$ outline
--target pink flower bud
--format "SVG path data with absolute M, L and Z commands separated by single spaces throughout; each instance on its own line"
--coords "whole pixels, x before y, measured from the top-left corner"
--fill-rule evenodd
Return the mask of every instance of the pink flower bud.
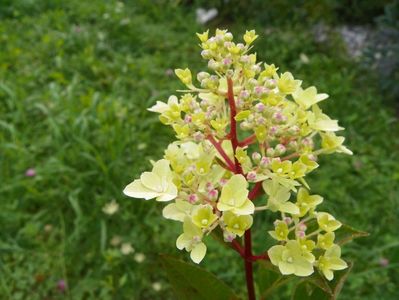
M 262 103 L 257 103 L 255 106 L 256 110 L 259 112 L 263 112 L 266 106 Z
M 389 260 L 386 258 L 381 258 L 379 261 L 380 266 L 385 267 L 387 267 L 389 264 Z
M 248 171 L 247 178 L 249 181 L 255 181 L 257 177 L 257 173 L 254 171 L 250 171 L 249 173 Z
M 260 162 L 260 166 L 263 168 L 265 168 L 269 166 L 271 162 L 270 159 L 271 158 L 266 157 L 262 157 Z
M 58 281 L 57 284 L 57 288 L 61 293 L 62 291 L 62 293 L 66 291 L 67 287 L 67 285 L 65 281 L 65 280 L 62 279 Z
M 286 217 L 285 216 L 284 221 L 287 225 L 290 225 L 292 222 L 292 218 L 288 217 Z
M 259 163 L 262 157 L 260 153 L 256 152 L 252 153 L 252 159 L 255 163 Z
M 194 140 L 198 142 L 202 141 L 204 139 L 204 135 L 200 132 L 195 132 L 193 135 Z
M 206 185 L 206 190 L 209 191 L 213 190 L 214 188 L 213 184 L 211 182 L 207 182 Z
M 232 63 L 232 59 L 230 58 L 227 58 L 223 59 L 223 64 L 227 66 L 228 66 Z
M 262 96 L 265 92 L 265 88 L 262 86 L 256 86 L 254 90 L 254 92 L 258 97 Z
M 245 99 L 247 99 L 250 95 L 248 91 L 246 90 L 242 90 L 240 93 L 240 98 Z
M 305 223 L 299 223 L 298 225 L 298 229 L 301 231 L 306 231 L 307 227 Z
M 265 118 L 261 117 L 259 117 L 256 119 L 256 123 L 259 125 L 263 125 L 267 123 L 266 122 Z
M 300 238 L 306 237 L 305 236 L 305 232 L 303 231 L 297 231 L 296 235 Z
M 288 119 L 280 112 L 277 112 L 273 114 L 273 117 L 272 117 L 275 122 L 280 123 L 284 122 Z
M 276 152 L 280 155 L 285 153 L 286 152 L 286 148 L 285 146 L 281 144 L 277 144 L 275 148 Z
M 241 98 L 237 98 L 235 101 L 236 106 L 237 108 L 241 108 L 244 104 L 244 102 Z
M 191 123 L 192 121 L 192 117 L 190 115 L 186 115 L 184 119 L 184 122 L 187 123 Z
M 275 135 L 276 134 L 278 130 L 277 126 L 271 126 L 269 130 L 269 134 L 271 135 Z
M 232 242 L 234 240 L 235 236 L 235 235 L 229 232 L 225 231 L 224 230 L 223 237 L 224 235 L 224 240 L 227 242 Z
M 33 177 L 36 176 L 36 172 L 34 168 L 30 168 L 26 170 L 25 175 L 25 176 L 29 177 Z
M 219 184 L 222 186 L 223 186 L 229 181 L 227 179 L 223 178 L 219 180 Z
M 208 197 L 212 200 L 216 200 L 218 197 L 218 190 L 214 189 L 212 191 L 211 189 L 208 193 Z
M 192 204 L 196 203 L 198 200 L 198 196 L 195 194 L 190 194 L 188 198 L 188 202 Z

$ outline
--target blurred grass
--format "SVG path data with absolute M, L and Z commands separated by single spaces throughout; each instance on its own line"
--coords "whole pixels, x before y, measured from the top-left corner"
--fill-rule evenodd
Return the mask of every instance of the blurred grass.
M 165 147 L 173 138 L 171 131 L 159 123 L 157 117 L 145 110 L 157 100 L 164 100 L 181 85 L 170 72 L 173 68 L 191 66 L 195 71 L 203 68 L 195 33 L 204 29 L 196 23 L 193 8 L 163 1 L 157 6 L 143 0 L 124 3 L 113 1 L 0 1 L 0 44 L 0 201 L 0 299 L 173 299 L 173 294 L 157 259 L 158 252 L 169 253 L 187 259 L 187 254 L 176 251 L 174 243 L 180 229 L 178 225 L 161 218 L 161 206 L 154 203 L 127 199 L 121 193 L 123 187 L 148 166 L 148 160 L 159 158 Z M 394 299 L 398 297 L 399 273 L 399 239 L 397 234 L 399 209 L 399 130 L 397 117 L 384 101 L 374 74 L 358 66 L 346 57 L 344 46 L 338 37 L 333 35 L 323 44 L 316 43 L 309 28 L 298 23 L 265 28 L 253 20 L 212 25 L 227 26 L 237 36 L 249 28 L 257 29 L 261 37 L 254 47 L 261 60 L 278 65 L 281 71 L 290 70 L 307 85 L 316 85 L 319 90 L 330 94 L 330 100 L 323 104 L 325 111 L 345 126 L 348 144 L 355 154 L 352 158 L 336 155 L 321 160 L 321 167 L 309 181 L 315 192 L 325 196 L 324 208 L 335 214 L 342 221 L 370 233 L 370 237 L 359 240 L 345 247 L 345 256 L 355 261 L 355 268 L 342 294 L 342 299 Z M 232 285 L 241 293 L 244 289 L 241 261 L 232 253 L 211 241 L 204 266 Z M 255 248 L 265 250 L 268 215 L 256 222 Z M 135 247 L 135 254 L 125 256 L 109 242 L 115 235 Z M 120 205 L 119 213 L 107 217 L 102 211 L 102 206 L 115 198 Z M 60 279 L 67 280 L 68 293 L 61 293 L 56 286 Z M 144 253 L 146 258 L 141 264 L 134 259 L 136 253 Z M 27 168 L 35 168 L 37 176 L 25 177 Z M 160 292 L 151 287 L 155 281 L 163 284 Z M 383 257 L 390 261 L 385 268 L 379 263 Z M 301 52 L 309 58 L 309 63 L 300 59 Z

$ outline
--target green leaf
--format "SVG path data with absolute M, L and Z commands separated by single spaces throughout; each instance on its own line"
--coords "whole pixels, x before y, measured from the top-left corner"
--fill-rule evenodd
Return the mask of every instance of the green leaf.
M 334 279 L 330 284 L 331 287 L 333 291 L 333 297 L 330 299 L 337 299 L 338 295 L 339 295 L 346 280 L 353 267 L 353 262 L 348 262 L 348 268 L 344 269 L 346 270 L 339 271 L 334 272 Z
M 351 241 L 356 238 L 363 237 L 365 237 L 369 235 L 369 233 L 357 230 L 347 225 L 343 224 L 335 233 L 336 235 L 335 242 L 339 245 L 343 245 Z
M 276 292 L 275 291 L 279 288 L 290 282 L 296 277 L 292 276 L 283 276 L 280 271 L 276 267 L 272 265 L 270 261 L 259 261 L 258 264 L 259 266 L 257 272 L 257 284 L 261 295 L 260 299 L 268 299 L 269 295 Z
M 247 110 L 243 111 L 242 111 L 237 114 L 234 119 L 237 121 L 240 121 L 246 119 L 251 113 L 251 111 Z
M 161 261 L 176 294 L 177 298 L 183 300 L 187 299 L 194 300 L 224 299 L 229 300 L 236 300 L 240 298 L 223 282 L 211 273 L 203 269 L 166 255 L 161 255 Z
M 334 271 L 334 280 L 330 282 L 325 279 L 320 273 L 316 272 L 311 276 L 307 278 L 302 280 L 295 286 L 291 299 L 294 300 L 335 300 L 337 299 L 348 276 L 354 264 L 349 261 L 347 269 L 340 271 Z

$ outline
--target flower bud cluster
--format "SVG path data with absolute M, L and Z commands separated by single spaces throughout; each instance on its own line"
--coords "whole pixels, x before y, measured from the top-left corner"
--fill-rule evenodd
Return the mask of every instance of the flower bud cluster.
M 343 129 L 320 109 L 319 102 L 328 98 L 328 94 L 319 94 L 315 87 L 301 88 L 302 82 L 288 72 L 277 74 L 278 68 L 273 64 L 257 62 L 256 54 L 250 53 L 251 45 L 258 37 L 253 30 L 245 33 L 242 43 L 234 43 L 232 34 L 226 30 L 216 30 L 215 35 L 210 37 L 208 31 L 198 35 L 201 43 L 201 56 L 206 60 L 210 71 L 202 71 L 194 76 L 188 68 L 174 70 L 177 76 L 187 88 L 180 97 L 171 95 L 166 103 L 159 101 L 148 110 L 158 113 L 161 122 L 172 127 L 178 140 L 168 146 L 162 159 L 154 163 L 152 172 L 146 172 L 125 188 L 125 194 L 131 197 L 173 202 L 164 207 L 163 217 L 183 223 L 183 232 L 178 238 L 176 244 L 178 248 L 188 250 L 193 261 L 198 263 L 204 258 L 207 248 L 203 239 L 217 228 L 221 229 L 226 242 L 238 241 L 252 225 L 254 212 L 264 210 L 281 215 L 276 221 L 270 234 L 279 244 L 270 248 L 268 254 L 273 264 L 277 266 L 283 274 L 310 275 L 316 267 L 331 281 L 333 272 L 347 266 L 340 258 L 340 248 L 334 241 L 334 232 L 341 225 L 330 214 L 314 210 L 323 201 L 319 195 L 309 195 L 310 188 L 304 177 L 318 167 L 317 157 L 322 154 L 341 153 L 352 154 L 343 144 L 344 137 L 337 136 L 336 132 Z M 256 192 L 265 193 L 267 200 L 264 205 L 255 207 L 254 199 Z

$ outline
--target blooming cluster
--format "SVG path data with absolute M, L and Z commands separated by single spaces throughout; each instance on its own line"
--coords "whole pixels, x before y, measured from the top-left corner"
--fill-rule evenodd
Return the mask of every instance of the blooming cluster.
M 258 37 L 253 30 L 245 33 L 242 43 L 234 43 L 232 34 L 226 30 L 216 30 L 215 36 L 208 37 L 208 31 L 198 35 L 202 50 L 201 55 L 208 63 L 209 72 L 198 72 L 195 83 L 190 69 L 178 69 L 174 72 L 186 87 L 181 96 L 171 95 L 166 103 L 159 101 L 148 110 L 158 113 L 161 122 L 172 127 L 178 140 L 168 146 L 162 159 L 153 163 L 153 170 L 145 173 L 125 188 L 124 193 L 130 197 L 172 202 L 163 209 L 163 216 L 182 223 L 183 232 L 176 240 L 177 248 L 188 250 L 193 261 L 199 263 L 206 254 L 205 237 L 217 228 L 221 228 L 226 242 L 234 244 L 252 227 L 254 212 L 267 211 L 277 214 L 274 229 L 268 232 L 279 243 L 267 251 L 270 261 L 279 268 L 282 274 L 294 274 L 298 276 L 309 276 L 317 267 L 330 281 L 333 277 L 333 271 L 346 268 L 346 264 L 340 257 L 340 247 L 334 243 L 335 232 L 341 225 L 331 214 L 317 211 L 317 207 L 324 199 L 320 196 L 311 194 L 305 176 L 318 167 L 318 155 L 336 153 L 352 154 L 343 144 L 345 137 L 337 136 L 335 132 L 342 130 L 337 121 L 330 118 L 321 110 L 318 103 L 328 98 L 327 94 L 317 92 L 315 87 L 301 88 L 302 82 L 288 72 L 280 73 L 275 65 L 257 62 L 256 53 L 250 53 L 251 45 Z M 256 201 L 261 205 L 255 206 L 254 200 L 263 192 L 267 196 Z

